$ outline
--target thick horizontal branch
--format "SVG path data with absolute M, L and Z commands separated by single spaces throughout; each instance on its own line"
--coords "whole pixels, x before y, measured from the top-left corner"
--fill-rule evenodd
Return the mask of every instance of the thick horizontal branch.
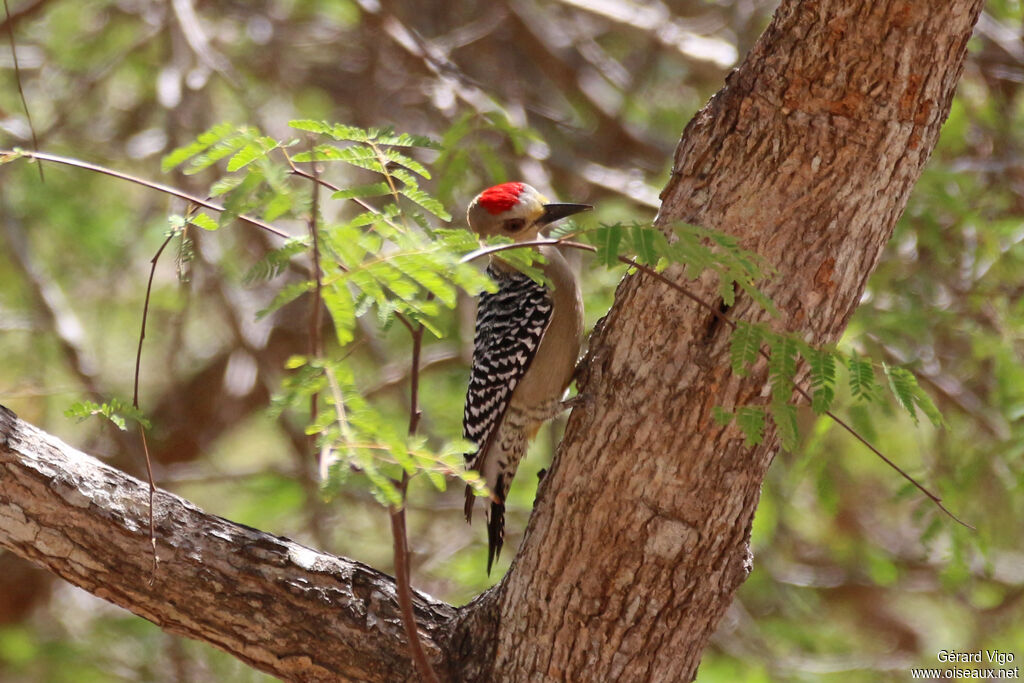
M 154 578 L 148 534 L 147 486 L 31 426 L 0 405 L 0 545 L 96 595 L 125 608 L 169 631 L 208 642 L 257 668 L 287 680 L 310 681 L 360 680 L 397 681 L 410 679 L 412 674 L 392 578 L 359 563 L 318 552 L 292 541 L 209 515 L 177 496 L 160 490 L 155 498 L 158 564 Z M 457 610 L 416 593 L 414 608 L 424 644 L 433 660 L 440 661 L 445 634 Z

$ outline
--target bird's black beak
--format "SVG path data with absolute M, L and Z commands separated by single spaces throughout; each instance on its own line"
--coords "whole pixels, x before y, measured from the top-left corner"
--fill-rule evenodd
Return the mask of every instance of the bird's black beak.
M 593 205 L 572 203 L 552 203 L 543 205 L 545 210 L 537 222 L 540 225 L 547 225 L 569 216 L 585 211 L 593 209 Z

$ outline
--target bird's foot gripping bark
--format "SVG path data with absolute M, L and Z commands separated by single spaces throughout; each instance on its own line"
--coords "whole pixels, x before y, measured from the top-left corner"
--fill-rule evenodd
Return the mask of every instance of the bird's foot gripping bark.
M 568 399 L 559 402 L 559 412 L 566 410 L 571 410 L 580 407 L 589 407 L 594 403 L 594 399 L 590 394 L 584 393 L 580 393 Z

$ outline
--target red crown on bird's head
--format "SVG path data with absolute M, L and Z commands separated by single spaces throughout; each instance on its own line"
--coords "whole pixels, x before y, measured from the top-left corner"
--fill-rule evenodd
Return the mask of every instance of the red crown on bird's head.
M 520 196 L 527 186 L 521 182 L 508 182 L 493 186 L 485 190 L 477 197 L 476 202 L 492 215 L 497 215 L 508 211 L 520 201 Z

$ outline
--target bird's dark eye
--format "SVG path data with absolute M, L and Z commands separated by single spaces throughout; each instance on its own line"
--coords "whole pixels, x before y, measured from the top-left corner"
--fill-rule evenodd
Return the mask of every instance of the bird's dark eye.
M 524 219 L 518 218 L 514 219 L 509 219 L 503 222 L 503 230 L 511 234 L 517 232 L 523 229 L 525 225 Z

